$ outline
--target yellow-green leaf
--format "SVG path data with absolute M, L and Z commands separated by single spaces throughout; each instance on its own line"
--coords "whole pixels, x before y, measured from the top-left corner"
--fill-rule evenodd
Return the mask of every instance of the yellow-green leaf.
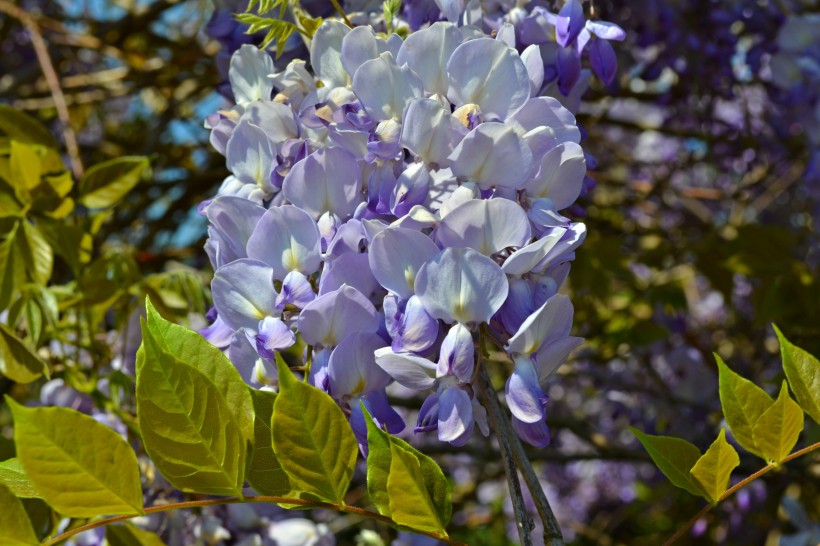
M 106 528 L 106 539 L 109 546 L 165 546 L 164 542 L 154 533 L 139 528 L 130 523 L 111 525 Z
M 759 418 L 754 429 L 754 436 L 756 444 L 761 451 L 763 457 L 771 462 L 780 463 L 792 450 L 803 428 L 803 413 L 799 405 L 789 397 L 787 382 L 783 381 L 778 398 Z
M 254 445 L 247 471 L 246 479 L 253 489 L 262 495 L 282 495 L 290 491 L 289 481 L 273 451 L 273 445 L 271 424 L 276 394 L 272 392 L 255 389 L 250 389 L 253 400 L 255 415 L 254 425 L 255 437 Z
M 49 373 L 47 364 L 19 339 L 12 329 L 0 323 L 0 373 L 19 383 L 29 383 L 37 379 L 44 374 L 48 377 Z
M 719 394 L 725 418 L 733 436 L 740 445 L 753 454 L 764 457 L 755 440 L 754 431 L 757 421 L 763 414 L 773 404 L 773 400 L 758 386 L 731 370 L 719 356 L 715 354 L 719 369 Z
M 0 105 L 0 130 L 11 138 L 23 142 L 33 144 L 39 144 L 55 150 L 59 147 L 49 130 L 33 117 L 21 111 L 5 105 Z
M 36 546 L 40 544 L 35 534 L 27 514 L 20 500 L 6 487 L 0 484 L 0 529 L 0 544 L 7 546 Z
M 435 504 L 425 484 L 424 477 L 421 470 L 421 464 L 415 454 L 396 443 L 391 442 L 390 446 L 391 454 L 391 461 L 387 484 L 391 517 L 396 523 L 421 530 L 445 534 L 445 523 L 437 512 Z
M 706 493 L 698 482 L 693 478 L 690 471 L 702 455 L 697 447 L 685 440 L 674 437 L 648 435 L 633 427 L 629 427 L 647 451 L 657 466 L 675 486 L 682 488 L 694 495 L 706 497 Z
M 22 231 L 19 234 L 18 240 L 26 269 L 33 280 L 40 285 L 46 285 L 51 275 L 53 264 L 53 252 L 51 247 L 39 229 L 27 221 L 22 219 L 21 224 Z
M 6 309 L 11 302 L 12 297 L 16 294 L 25 282 L 25 268 L 22 254 L 17 241 L 20 223 L 16 222 L 6 235 L 6 239 L 0 243 L 0 310 Z
M 816 423 L 820 424 L 820 360 L 799 347 L 791 344 L 775 324 L 774 328 L 779 340 L 784 371 L 796 400 L 802 408 Z
M 196 334 L 162 319 L 152 305 L 147 302 L 147 320 L 142 323 L 143 342 L 137 354 L 137 383 L 136 387 L 137 413 L 146 450 L 157 468 L 168 481 L 182 491 L 216 495 L 241 496 L 248 446 L 253 437 L 253 407 L 250 395 L 235 368 L 220 351 Z
M 392 465 L 392 453 L 391 446 L 395 445 L 415 456 L 418 461 L 423 485 L 431 502 L 431 512 L 428 516 L 431 521 L 436 520 L 445 528 L 450 519 L 452 511 L 451 493 L 449 484 L 441 469 L 434 460 L 420 452 L 399 438 L 390 435 L 378 427 L 362 403 L 368 434 L 367 481 L 368 491 L 372 501 L 381 514 L 392 517 L 391 498 L 387 487 Z
M 119 434 L 88 416 L 68 408 L 52 407 L 27 408 L 5 397 L 14 417 L 14 435 L 18 457 L 26 474 L 43 499 L 56 510 L 66 516 L 84 518 L 101 515 L 142 514 L 142 492 L 137 460 L 134 451 Z
M 36 489 L 24 472 L 18 458 L 12 458 L 0 463 L 0 483 L 8 488 L 16 496 L 22 498 L 42 498 Z
M 275 402 L 272 420 L 273 449 L 293 489 L 305 492 L 327 501 L 341 503 L 350 484 L 358 452 L 357 442 L 342 411 L 329 395 L 312 386 L 297 380 L 286 366 L 278 365 L 280 391 Z
M 85 173 L 80 183 L 80 203 L 91 209 L 100 209 L 112 207 L 122 200 L 128 192 L 136 186 L 147 172 L 149 167 L 149 162 L 146 157 L 136 156 L 127 156 L 103 162 L 93 166 Z
M 694 465 L 691 470 L 691 474 L 704 490 L 709 502 L 717 502 L 728 487 L 731 471 L 739 465 L 739 456 L 733 447 L 726 441 L 725 430 L 721 429 L 718 437 Z
M 36 149 L 33 145 L 23 143 L 12 139 L 10 151 L 10 172 L 13 184 L 18 196 L 22 201 L 26 201 L 30 191 L 39 185 L 42 172 L 42 163 L 41 158 Z

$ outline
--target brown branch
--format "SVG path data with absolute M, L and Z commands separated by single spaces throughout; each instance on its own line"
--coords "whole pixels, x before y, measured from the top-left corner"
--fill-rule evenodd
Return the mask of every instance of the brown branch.
M 303 499 L 274 496 L 257 496 L 243 498 L 235 497 L 197 500 L 150 507 L 144 509 L 144 515 L 181 509 L 233 504 L 254 503 L 282 504 L 300 506 L 307 508 L 322 508 L 331 509 L 376 520 L 397 528 L 428 536 L 452 546 L 468 546 L 463 543 L 444 534 L 420 530 L 397 524 L 390 518 L 377 513 L 353 506 L 321 501 L 311 501 Z M 81 532 L 138 517 L 138 513 L 111 517 L 95 521 L 76 527 L 43 542 L 41 546 L 54 546 Z
M 75 133 L 72 127 L 66 102 L 60 85 L 59 78 L 50 59 L 47 45 L 41 34 L 37 23 L 33 16 L 5 0 L 0 0 L 0 11 L 18 20 L 29 31 L 30 39 L 42 71 L 50 90 L 62 127 L 62 134 L 71 163 L 73 175 L 78 179 L 82 177 L 84 170 Z

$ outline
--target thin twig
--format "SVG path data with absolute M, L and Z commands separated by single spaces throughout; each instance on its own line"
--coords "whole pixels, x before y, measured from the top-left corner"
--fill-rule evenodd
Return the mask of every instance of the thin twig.
M 189 508 L 234 504 L 255 503 L 284 504 L 300 506 L 307 508 L 322 508 L 331 509 L 380 521 L 397 528 L 428 536 L 453 546 L 467 546 L 467 545 L 444 534 L 419 530 L 410 528 L 396 524 L 391 518 L 358 507 L 328 502 L 303 500 L 305 499 L 272 496 L 255 496 L 242 498 L 235 497 L 189 501 L 145 508 L 144 514 L 149 514 Z M 43 542 L 41 546 L 54 546 L 75 535 L 88 530 L 138 517 L 138 514 L 116 516 L 95 521 L 69 530 Z
M 71 124 L 67 105 L 60 85 L 59 78 L 50 59 L 47 45 L 40 32 L 36 20 L 28 13 L 5 0 L 0 0 L 0 11 L 18 20 L 29 31 L 30 39 L 40 66 L 49 88 L 62 126 L 62 134 L 71 163 L 73 175 L 78 179 L 82 177 L 84 170 L 81 159 L 77 139 Z
M 725 491 L 718 500 L 705 506 L 672 535 L 664 544 L 664 546 L 670 546 L 687 532 L 692 526 L 715 506 L 748 484 L 772 470 L 781 466 L 786 463 L 803 455 L 807 454 L 820 448 L 820 442 L 818 442 L 795 452 L 784 458 L 779 464 L 770 464 L 762 468 Z
M 331 0 L 332 5 L 342 18 L 347 26 L 352 28 L 354 26 L 351 22 L 343 9 L 337 0 Z
M 513 455 L 532 497 L 543 524 L 545 544 L 549 546 L 560 546 L 564 545 L 562 532 L 544 492 L 539 479 L 532 466 L 521 442 L 517 435 L 512 433 L 510 437 L 513 450 Z

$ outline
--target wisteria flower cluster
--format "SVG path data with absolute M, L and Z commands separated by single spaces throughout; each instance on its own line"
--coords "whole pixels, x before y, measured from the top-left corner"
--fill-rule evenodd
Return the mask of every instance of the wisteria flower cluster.
M 309 62 L 294 60 L 278 73 L 269 54 L 245 44 L 231 58 L 229 78 L 237 104 L 208 118 L 212 143 L 225 157 L 231 173 L 215 197 L 200 207 L 209 222 L 208 254 L 214 268 L 212 324 L 201 333 L 226 352 L 250 384 L 275 388 L 275 354 L 302 342 L 309 382 L 329 393 L 345 409 L 361 445 L 367 441 L 361 402 L 389 433 L 403 430 L 404 422 L 388 403 L 385 388 L 394 381 L 408 388 L 429 393 L 420 411 L 415 431 L 436 431 L 439 439 L 457 446 L 467 442 L 476 427 L 487 435 L 486 415 L 473 387 L 480 330 L 502 343 L 514 364 L 505 389 L 517 433 L 532 445 L 545 446 L 550 440 L 545 418 L 544 381 L 582 341 L 570 335 L 573 310 L 568 297 L 558 294 L 586 228 L 559 214 L 578 198 L 587 169 L 574 116 L 553 97 L 538 95 L 544 87 L 545 65 L 537 46 L 520 53 L 499 34 L 493 39 L 474 27 L 439 21 L 402 39 L 377 35 L 371 26 L 350 27 L 327 19 L 313 36 Z M 580 34 L 572 27 L 566 40 L 576 40 Z

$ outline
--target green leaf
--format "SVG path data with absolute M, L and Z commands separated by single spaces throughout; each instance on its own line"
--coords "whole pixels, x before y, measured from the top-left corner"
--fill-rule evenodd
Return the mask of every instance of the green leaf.
M 763 390 L 752 382 L 733 372 L 719 356 L 715 354 L 719 369 L 719 394 L 726 421 L 734 437 L 740 445 L 753 454 L 766 458 L 755 441 L 754 431 L 757 421 L 774 402 Z
M 8 488 L 15 496 L 23 498 L 41 498 L 41 496 L 24 472 L 18 458 L 12 458 L 0 463 L 0 483 Z
M 633 427 L 629 427 L 647 451 L 656 465 L 674 485 L 683 489 L 694 495 L 707 497 L 707 494 L 689 472 L 700 458 L 701 454 L 697 447 L 685 440 L 674 437 L 648 435 Z
M 27 514 L 21 502 L 7 487 L 0 485 L 0 520 L 0 542 L 5 546 L 37 546 L 39 543 Z
M 7 234 L 6 238 L 0 245 L 0 310 L 6 309 L 11 302 L 12 298 L 19 290 L 25 281 L 25 268 L 22 255 L 17 240 L 20 222 L 14 224 L 14 226 Z
M 731 471 L 738 466 L 740 461 L 736 451 L 725 439 L 725 429 L 721 429 L 717 439 L 697 461 L 691 469 L 691 474 L 702 487 L 708 500 L 714 503 L 718 501 L 728 487 Z
M 142 322 L 143 342 L 137 354 L 137 382 L 136 386 L 137 414 L 146 450 L 158 469 L 169 482 L 182 491 L 216 495 L 241 496 L 248 446 L 253 437 L 253 405 L 250 395 L 235 368 L 220 351 L 196 334 L 162 319 L 149 301 L 147 305 L 147 319 Z
M 277 365 L 280 390 L 275 403 L 272 420 L 273 446 L 275 454 L 288 477 L 292 488 L 311 494 L 330 502 L 342 503 L 352 477 L 358 452 L 357 441 L 342 411 L 329 395 L 314 387 L 297 380 L 287 366 Z
M 14 435 L 18 456 L 25 472 L 43 499 L 64 516 L 83 518 L 101 515 L 142 514 L 142 493 L 138 464 L 134 451 L 119 434 L 90 417 L 71 409 L 56 407 L 25 408 L 7 396 L 6 401 L 12 411 L 14 422 Z
M 387 491 L 389 498 L 391 518 L 397 523 L 421 530 L 446 534 L 445 529 L 446 524 L 438 513 L 434 502 L 426 485 L 419 460 L 412 452 L 394 442 L 390 442 L 391 460 L 390 470 L 387 481 Z
M 395 445 L 414 455 L 419 462 L 423 482 L 433 506 L 433 511 L 442 525 L 446 526 L 450 519 L 452 511 L 451 493 L 449 484 L 441 469 L 434 460 L 415 449 L 403 440 L 390 435 L 378 427 L 362 404 L 368 432 L 367 486 L 369 494 L 379 513 L 391 517 L 390 496 L 388 492 L 388 482 L 392 461 L 392 452 L 391 445 Z
M 49 376 L 48 366 L 43 360 L 19 339 L 12 329 L 0 323 L 0 372 L 17 383 L 29 383 L 37 379 L 42 375 Z
M 368 451 L 367 460 L 367 485 L 369 496 L 380 514 L 391 517 L 390 500 L 387 488 L 387 484 L 392 459 L 391 444 L 391 436 L 378 427 L 362 404 L 362 409 L 365 415 L 367 430 Z
M 253 400 L 255 415 L 254 427 L 255 435 L 254 446 L 247 472 L 246 479 L 254 490 L 263 495 L 281 495 L 290 491 L 290 483 L 274 453 L 271 426 L 274 405 L 276 398 L 276 393 L 255 389 L 250 389 Z
M 67 225 L 61 222 L 41 222 L 40 228 L 43 234 L 57 255 L 63 258 L 75 275 L 79 276 L 81 265 L 89 262 L 91 257 L 93 241 L 91 236 L 80 227 Z
M 222 396 L 227 402 L 239 426 L 241 434 L 248 442 L 253 443 L 254 437 L 254 403 L 247 385 L 234 365 L 221 351 L 196 332 L 166 320 L 159 314 L 152 301 L 146 299 L 147 323 L 153 336 L 162 348 L 176 363 L 190 366 L 207 376 L 210 381 L 216 385 Z
M 774 328 L 779 340 L 784 370 L 790 386 L 797 401 L 803 409 L 816 423 L 820 424 L 820 360 L 799 347 L 791 344 L 775 324 Z
M 34 146 L 29 144 L 23 143 L 16 140 L 12 140 L 10 150 L 10 172 L 13 184 L 16 192 L 21 201 L 27 202 L 30 191 L 40 184 L 40 180 L 42 173 L 42 163 L 41 158 Z
M 84 175 L 80 183 L 80 203 L 91 209 L 99 209 L 113 207 L 118 203 L 138 184 L 149 168 L 149 161 L 146 157 L 138 156 L 125 156 L 100 163 L 90 168 Z
M 775 463 L 780 463 L 792 450 L 803 428 L 803 413 L 799 405 L 791 399 L 788 393 L 788 386 L 784 379 L 777 400 L 761 415 L 756 424 L 753 432 L 755 441 L 765 459 Z
M 51 276 L 53 264 L 53 252 L 51 247 L 41 232 L 36 227 L 24 219 L 20 224 L 22 228 L 22 232 L 18 232 L 18 239 L 24 263 L 29 274 L 36 284 L 46 285 Z
M 124 524 L 112 525 L 106 527 L 106 539 L 109 546 L 165 546 L 164 542 L 154 533 L 140 529 L 129 522 Z
M 60 148 L 57 143 L 47 128 L 34 118 L 25 113 L 5 105 L 0 105 L 0 130 L 11 138 L 23 142 L 33 144 L 39 144 L 54 149 Z

